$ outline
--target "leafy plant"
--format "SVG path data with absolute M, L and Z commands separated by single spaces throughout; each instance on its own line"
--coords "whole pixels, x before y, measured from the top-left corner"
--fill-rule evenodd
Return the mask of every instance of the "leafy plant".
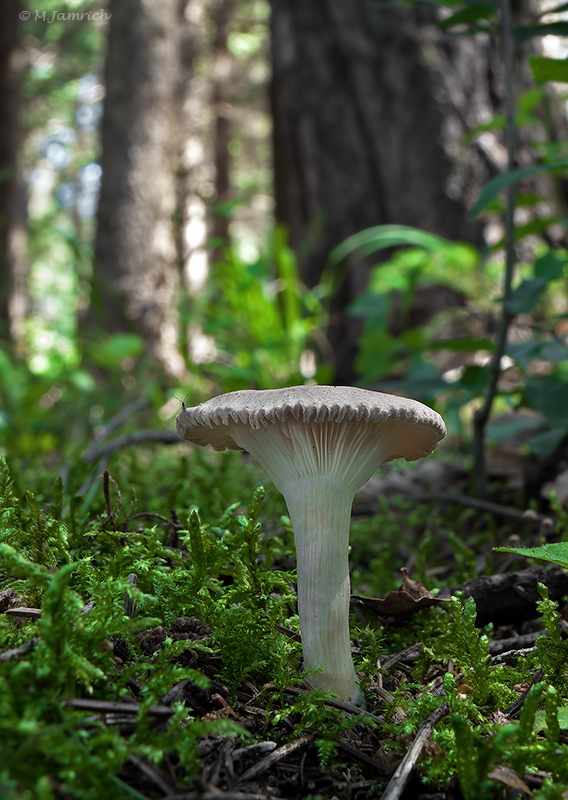
M 243 259 L 235 248 L 226 248 L 222 259 L 215 264 L 212 279 L 205 288 L 203 295 L 195 299 L 192 309 L 189 342 L 195 369 L 216 380 L 228 391 L 244 388 L 270 388 L 302 383 L 309 377 L 325 383 L 330 371 L 317 363 L 316 351 L 323 347 L 321 335 L 325 322 L 325 312 L 320 291 L 307 289 L 301 282 L 295 255 L 287 245 L 283 230 L 276 227 L 269 239 L 265 252 L 255 261 L 249 262 Z M 205 349 L 199 353 L 199 342 Z

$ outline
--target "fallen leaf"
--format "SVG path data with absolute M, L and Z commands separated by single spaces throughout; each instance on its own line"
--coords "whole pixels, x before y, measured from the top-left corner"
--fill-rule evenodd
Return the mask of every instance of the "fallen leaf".
M 378 615 L 388 617 L 393 617 L 398 620 L 406 618 L 417 612 L 442 602 L 446 602 L 450 600 L 450 595 L 434 595 L 427 590 L 420 581 L 411 579 L 406 568 L 401 568 L 402 578 L 402 585 L 398 590 L 388 593 L 385 598 L 370 598 L 356 595 L 352 595 L 352 599 L 358 600 Z

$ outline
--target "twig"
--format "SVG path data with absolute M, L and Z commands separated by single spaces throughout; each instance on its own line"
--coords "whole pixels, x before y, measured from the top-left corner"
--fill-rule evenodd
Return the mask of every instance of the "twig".
M 410 747 L 389 783 L 381 799 L 382 800 L 398 800 L 401 796 L 410 776 L 411 772 L 417 761 L 436 724 L 445 716 L 449 713 L 449 708 L 446 702 L 427 717 Z
M 424 646 L 422 642 L 418 642 L 398 652 L 385 657 L 385 659 L 381 661 L 380 669 L 386 671 L 400 661 L 416 653 Z
M 135 597 L 131 597 L 127 591 L 124 597 L 124 614 L 132 619 L 136 613 L 137 604 L 137 600 Z M 135 586 L 137 585 L 138 577 L 134 572 L 128 575 L 127 581 L 130 585 Z
M 491 666 L 507 661 L 512 658 L 523 658 L 537 650 L 536 646 L 514 650 L 508 650 L 491 658 Z M 544 636 L 544 633 L 540 634 Z
M 103 492 L 105 501 L 107 517 L 110 522 L 114 516 L 113 513 L 110 498 L 110 476 L 109 471 L 105 469 L 103 476 Z
M 41 609 L 24 607 L 15 607 L 8 609 L 3 613 L 7 614 L 5 615 L 22 617 L 32 619 L 39 619 L 41 616 Z
M 84 460 L 88 462 L 93 460 L 97 457 L 96 452 L 100 443 L 125 420 L 131 415 L 138 411 L 151 405 L 147 400 L 137 400 L 127 405 L 123 408 L 113 417 L 109 421 L 102 429 L 95 438 L 91 445 L 87 449 L 84 455 Z
M 234 739 L 230 738 L 226 738 L 220 749 L 218 756 L 211 767 L 205 770 L 202 780 L 206 786 L 218 787 L 222 781 L 229 790 L 234 790 L 235 778 L 234 765 L 232 755 L 235 745 Z
M 515 205 L 515 184 L 511 183 L 507 188 L 506 211 L 506 261 L 501 308 L 501 316 L 498 333 L 489 373 L 489 383 L 483 405 L 476 412 L 473 419 L 474 437 L 474 465 L 478 494 L 483 499 L 487 493 L 487 477 L 485 459 L 485 430 L 496 393 L 501 372 L 501 361 L 504 355 L 507 341 L 508 328 L 514 316 L 509 310 L 508 305 L 511 294 L 515 263 L 514 235 L 515 231 L 514 219 Z M 502 38 L 505 94 L 506 137 L 508 161 L 508 172 L 515 168 L 515 104 L 514 81 L 514 47 L 509 0 L 500 0 L 501 12 L 501 34 Z
M 84 457 L 85 461 L 90 462 L 102 457 L 109 455 L 116 450 L 126 446 L 139 444 L 145 441 L 166 444 L 172 444 L 181 442 L 180 438 L 175 432 L 167 430 L 148 430 L 122 436 L 115 439 L 100 447 L 91 446 Z
M 162 698 L 162 704 L 168 706 L 173 702 L 182 698 L 184 690 L 186 686 L 192 683 L 192 679 L 186 678 L 180 681 L 171 688 Z
M 489 642 L 489 651 L 492 657 L 491 664 L 500 662 L 516 656 L 523 656 L 534 650 L 534 646 L 537 639 L 546 634 L 546 630 L 542 629 L 530 633 L 499 640 L 494 640 Z
M 506 506 L 482 499 L 465 496 L 452 493 L 425 493 L 423 494 L 411 494 L 410 499 L 420 502 L 436 502 L 446 504 L 456 504 L 504 517 L 517 520 L 537 521 L 541 523 L 552 518 L 548 515 L 535 513 L 532 517 L 525 516 L 527 512 L 511 506 Z
M 237 748 L 233 753 L 233 761 L 237 761 L 244 757 L 254 757 L 260 754 L 269 753 L 273 752 L 277 747 L 277 743 L 272 741 L 265 741 L 263 742 L 257 743 L 241 748 Z
M 340 739 L 338 742 L 338 747 L 348 755 L 359 760 L 368 765 L 373 767 L 379 774 L 384 776 L 392 774 L 395 766 L 378 761 L 365 753 L 357 749 Z
M 174 791 L 174 787 L 166 780 L 165 776 L 161 773 L 152 765 L 139 756 L 131 755 L 128 760 L 141 771 L 146 778 L 147 778 L 166 795 L 170 794 Z
M 297 642 L 301 643 L 301 636 L 297 633 L 285 627 L 278 624 L 279 623 L 274 623 L 274 629 L 278 632 L 283 634 Z
M 300 737 L 296 740 L 279 747 L 259 762 L 244 772 L 239 778 L 239 782 L 245 782 L 257 777 L 268 770 L 274 764 L 291 753 L 303 747 L 312 741 L 312 736 L 307 734 Z
M 162 800 L 269 800 L 268 796 L 264 794 L 250 793 L 245 793 L 237 791 L 233 791 L 223 792 L 216 788 L 215 791 L 205 791 L 180 793 L 166 796 Z
M 140 704 L 132 702 L 126 703 L 118 701 L 107 701 L 84 698 L 71 698 L 66 701 L 66 705 L 77 710 L 81 710 L 92 711 L 99 714 L 105 713 L 114 714 L 129 714 L 133 715 L 137 714 L 140 708 Z M 148 711 L 152 716 L 169 717 L 175 713 L 170 707 L 162 705 L 156 705 L 151 707 Z
M 370 719 L 379 724 L 383 724 L 384 720 L 360 707 L 348 702 L 337 700 L 333 698 L 327 698 L 324 703 L 329 706 L 343 711 Z M 310 693 L 306 690 L 295 687 L 287 687 L 284 691 L 286 693 L 301 696 Z
M 186 530 L 187 526 L 182 524 L 160 514 L 153 512 L 139 512 L 129 516 L 126 521 L 129 522 L 137 518 L 146 517 L 150 518 L 157 519 L 167 524 L 180 530 Z
M 533 676 L 530 686 L 523 693 L 519 698 L 512 703 L 509 707 L 504 710 L 505 714 L 510 717 L 515 716 L 521 709 L 532 687 L 542 680 L 543 674 L 542 669 L 538 669 Z
M 40 640 L 39 637 L 35 637 L 30 640 L 28 640 L 17 646 L 4 651 L 0 652 L 0 663 L 7 662 L 25 655 L 33 650 Z

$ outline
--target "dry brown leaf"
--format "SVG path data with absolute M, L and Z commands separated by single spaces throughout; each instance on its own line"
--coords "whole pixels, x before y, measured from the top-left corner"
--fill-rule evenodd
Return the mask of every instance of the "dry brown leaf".
M 385 598 L 370 598 L 356 595 L 352 595 L 352 599 L 358 600 L 378 615 L 386 617 L 393 617 L 398 620 L 406 618 L 417 612 L 442 602 L 446 602 L 450 599 L 449 595 L 434 595 L 427 590 L 420 581 L 411 579 L 406 568 L 401 568 L 402 578 L 402 584 L 398 590 L 388 593 Z

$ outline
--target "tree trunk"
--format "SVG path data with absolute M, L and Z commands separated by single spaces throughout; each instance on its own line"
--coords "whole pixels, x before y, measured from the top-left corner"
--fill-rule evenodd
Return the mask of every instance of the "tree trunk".
M 177 150 L 177 106 L 179 51 L 179 0 L 163 0 L 159 4 L 132 0 L 113 0 L 110 7 L 109 39 L 105 78 L 106 93 L 102 132 L 102 164 L 103 172 L 95 247 L 94 312 L 96 320 L 110 332 L 137 330 L 143 336 L 148 353 L 163 363 L 169 374 L 184 374 L 184 363 L 178 348 L 178 327 L 176 300 L 179 276 L 173 221 L 176 204 L 175 161 Z
M 24 326 L 28 307 L 25 213 L 25 192 L 18 170 L 18 135 L 19 129 L 18 114 L 19 110 L 21 81 L 25 64 L 25 56 L 20 41 L 21 27 L 19 15 L 22 8 L 19 0 L 4 0 L 0 5 L 0 339 L 10 339 L 21 349 L 25 333 Z
M 381 8 L 364 0 L 271 0 L 272 20 L 273 88 L 276 218 L 289 229 L 291 244 L 299 256 L 303 278 L 310 287 L 318 283 L 333 248 L 353 233 L 375 225 L 391 223 L 412 225 L 455 240 L 478 240 L 480 232 L 467 221 L 463 190 L 456 191 L 455 168 L 445 149 L 446 125 L 445 107 L 451 104 L 439 82 L 440 47 L 437 51 L 432 34 L 436 11 L 429 8 Z M 336 360 L 335 381 L 349 383 L 354 379 L 352 369 L 358 333 L 357 322 L 344 314 L 346 306 L 367 285 L 368 263 L 360 262 L 349 266 L 332 310 L 329 338 Z
M 214 208 L 211 223 L 211 233 L 213 238 L 219 241 L 213 254 L 213 260 L 220 255 L 221 249 L 229 243 L 229 218 L 226 207 L 231 193 L 230 159 L 229 148 L 231 136 L 231 123 L 229 107 L 229 94 L 232 74 L 231 73 L 232 57 L 228 49 L 229 28 L 235 0 L 214 0 L 211 6 L 211 20 L 216 28 L 212 46 L 212 92 L 211 101 L 214 118 L 213 129 L 213 156 L 215 180 L 215 192 L 216 208 Z

